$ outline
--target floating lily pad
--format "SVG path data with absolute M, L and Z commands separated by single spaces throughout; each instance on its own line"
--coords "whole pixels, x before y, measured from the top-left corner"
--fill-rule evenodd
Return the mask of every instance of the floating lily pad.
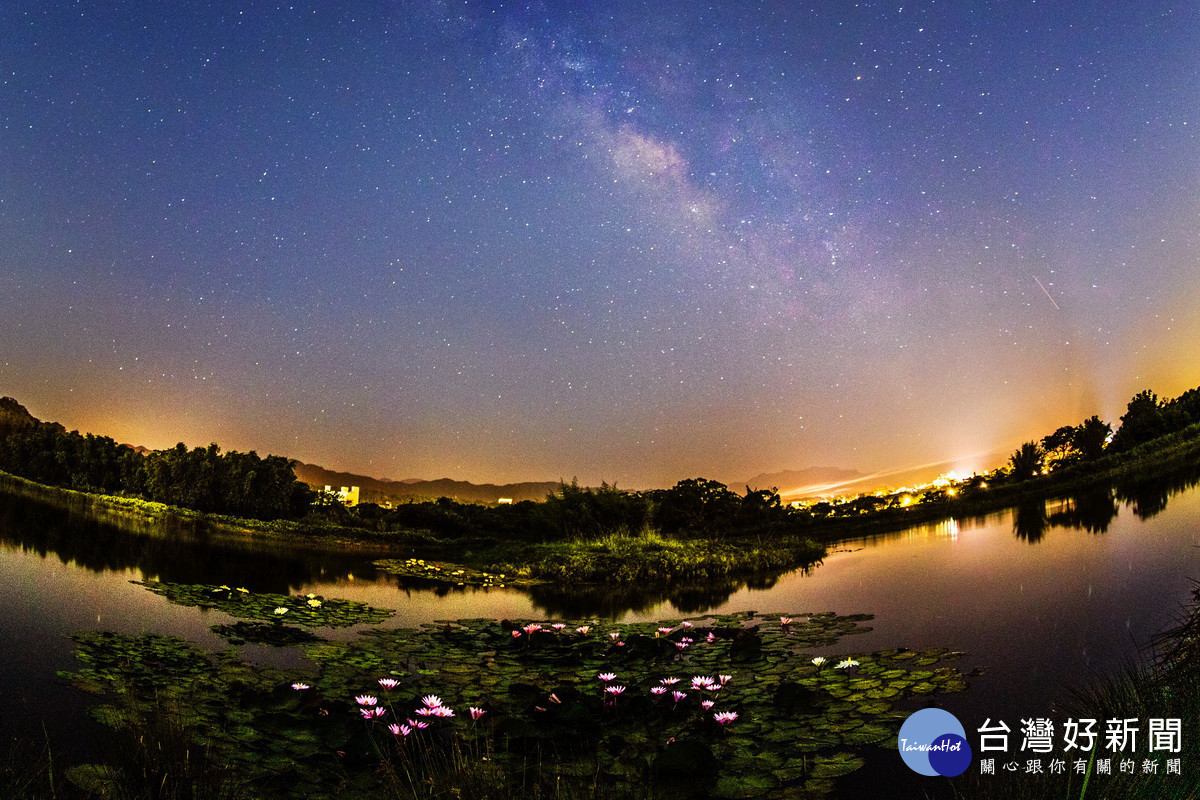
M 503 587 L 507 586 L 526 587 L 547 583 L 545 581 L 499 570 L 488 571 L 457 564 L 429 559 L 408 558 L 410 559 L 381 559 L 374 562 L 375 566 L 388 573 L 403 577 L 451 585 L 490 586 Z
M 598 782 L 632 790 L 652 781 L 716 797 L 819 796 L 834 778 L 862 766 L 853 749 L 894 739 L 899 720 L 891 704 L 920 690 L 953 691 L 966 683 L 954 669 L 921 670 L 924 679 L 913 678 L 913 659 L 929 656 L 902 651 L 832 655 L 819 667 L 796 643 L 801 640 L 829 647 L 858 628 L 855 620 L 832 615 L 762 615 L 742 613 L 661 623 L 614 624 L 592 620 L 553 623 L 528 620 L 445 620 L 410 629 L 369 629 L 355 641 L 318 641 L 304 648 L 316 671 L 306 676 L 251 667 L 229 652 L 213 656 L 177 639 L 99 634 L 78 640 L 83 668 L 70 676 L 76 684 L 107 698 L 124 697 L 138 714 L 152 713 L 164 697 L 184 710 L 198 741 L 249 778 L 264 799 L 301 797 L 299 775 L 314 782 L 304 797 L 334 797 L 337 793 L 321 782 L 336 773 L 365 795 L 374 795 L 394 748 L 462 746 L 472 753 L 486 752 L 496 780 L 524 781 L 527 765 L 537 764 L 537 777 L 573 791 Z M 224 626 L 226 633 L 288 631 L 274 616 L 274 603 L 310 606 L 305 598 L 257 594 L 224 588 L 151 584 L 147 587 L 178 602 L 229 611 L 251 621 Z M 123 706 L 109 702 L 104 720 L 115 727 L 137 724 Z M 436 726 L 406 738 L 385 727 L 427 720 Z M 431 695 L 454 709 L 454 718 L 429 717 Z M 373 698 L 362 709 L 382 709 L 382 717 L 364 717 L 354 698 Z M 349 606 L 338 619 L 387 611 Z M 275 783 L 263 777 L 283 772 L 292 777 Z
M 346 627 L 357 624 L 381 622 L 394 614 L 394 610 L 375 608 L 360 602 L 338 599 L 328 599 L 315 595 L 298 596 L 251 592 L 243 588 L 197 584 L 166 583 L 151 581 L 133 581 L 179 605 L 216 609 L 238 618 L 277 622 L 308 627 Z
M 304 629 L 286 625 L 258 622 L 241 621 L 228 625 L 213 625 L 211 630 L 234 645 L 249 643 L 276 646 L 288 646 L 318 642 L 321 638 Z

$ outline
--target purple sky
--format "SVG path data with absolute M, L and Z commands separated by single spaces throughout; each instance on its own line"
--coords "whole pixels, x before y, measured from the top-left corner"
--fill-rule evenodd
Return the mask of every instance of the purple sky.
M 1200 162 L 1198 144 L 1200 5 L 1185 2 L 645 3 L 38 3 L 15 0 L 0 7 L 0 385 L 41 417 L 151 447 L 214 442 L 387 477 L 610 480 L 634 489 L 701 474 L 735 482 L 761 471 L 826 464 L 872 471 L 945 460 L 966 471 L 995 463 L 986 456 L 1095 413 L 1115 423 L 1130 395 L 1147 387 L 1169 396 L 1200 383 Z

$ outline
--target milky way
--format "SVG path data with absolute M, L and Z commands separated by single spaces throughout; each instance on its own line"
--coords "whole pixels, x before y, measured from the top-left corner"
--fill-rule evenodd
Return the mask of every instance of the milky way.
M 944 459 L 968 471 L 1020 442 L 1095 413 L 1115 422 L 1130 394 L 1147 387 L 1167 396 L 1200 383 L 1197 148 L 1200 9 L 1191 3 L 744 3 L 664 4 L 662 3 L 4 4 L 0 20 L 0 385 L 41 417 L 151 447 L 215 442 L 388 477 L 607 480 L 638 488 L 699 474 L 735 481 L 762 471 L 827 463 L 873 471 Z

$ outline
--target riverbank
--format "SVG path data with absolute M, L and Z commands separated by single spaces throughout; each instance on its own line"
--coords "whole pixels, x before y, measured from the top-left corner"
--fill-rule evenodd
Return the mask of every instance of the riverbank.
M 402 565 L 401 556 L 461 563 L 474 572 L 503 573 L 509 576 L 508 586 L 555 582 L 566 584 L 694 581 L 791 569 L 812 564 L 824 556 L 826 548 L 804 537 L 781 537 L 766 541 L 756 536 L 728 542 L 709 539 L 670 539 L 652 534 L 602 537 L 583 541 L 545 542 L 445 541 L 420 530 L 377 532 L 355 527 L 277 520 L 269 522 L 212 515 L 129 497 L 95 494 L 41 484 L 0 471 L 0 492 L 83 515 L 93 520 L 142 534 L 171 537 L 209 538 L 242 543 L 258 543 L 319 552 L 348 551 L 380 557 L 384 564 Z M 393 567 L 393 574 L 462 584 L 452 570 L 435 575 Z
M 131 497 L 97 494 L 42 484 L 0 471 L 0 492 L 83 515 L 95 521 L 143 534 L 172 537 L 215 538 L 241 542 L 285 543 L 299 549 L 377 552 L 382 555 L 396 552 L 397 548 L 417 546 L 428 541 L 415 532 L 411 540 L 400 542 L 393 534 L 388 541 L 359 529 L 330 525 L 319 526 L 282 520 L 264 521 L 214 515 Z
M 819 562 L 831 544 L 848 539 L 946 519 L 980 517 L 1007 507 L 1059 497 L 1120 481 L 1150 477 L 1200 463 L 1200 427 L 1199 423 L 1122 453 L 1078 463 L 1023 481 L 967 486 L 954 497 L 944 492 L 932 493 L 913 505 L 874 510 L 866 513 L 822 516 L 794 514 L 787 524 L 752 533 L 666 536 L 650 528 L 592 536 L 571 536 L 556 540 L 531 541 L 520 537 L 449 536 L 416 527 L 379 529 L 324 521 L 255 520 L 204 513 L 132 497 L 97 494 L 50 486 L 0 471 L 0 492 L 65 509 L 120 528 L 157 536 L 213 538 L 241 542 L 256 542 L 302 550 L 364 553 L 388 560 L 384 568 L 398 575 L 466 584 L 461 575 L 417 574 L 403 566 L 404 558 L 434 559 L 459 565 L 469 574 L 504 574 L 506 583 L 608 584 L 695 581 L 781 572 Z
M 1039 475 L 1027 480 L 989 484 L 984 488 L 966 488 L 953 497 L 941 493 L 916 504 L 901 508 L 889 508 L 852 516 L 832 516 L 814 520 L 801 532 L 826 544 L 833 544 L 850 538 L 953 518 L 959 519 L 978 517 L 1024 503 L 1048 500 L 1120 482 L 1152 478 L 1200 464 L 1200 423 L 1145 443 L 1123 453 L 1106 455 L 1094 460 L 1076 462 L 1045 475 Z

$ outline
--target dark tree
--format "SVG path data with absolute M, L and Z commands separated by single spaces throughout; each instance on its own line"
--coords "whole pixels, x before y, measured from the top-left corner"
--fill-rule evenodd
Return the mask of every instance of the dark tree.
M 1114 436 L 1111 447 L 1116 452 L 1126 451 L 1136 446 L 1169 432 L 1164 417 L 1162 405 L 1155 393 L 1145 390 L 1136 395 L 1129 401 L 1126 412 L 1121 418 L 1121 424 Z
M 1044 453 L 1037 442 L 1025 442 L 1010 458 L 1011 473 L 1013 478 L 1020 480 L 1031 478 L 1040 470 Z
M 1103 454 L 1112 431 L 1111 426 L 1094 415 L 1075 428 L 1072 439 L 1072 445 L 1082 458 L 1086 460 L 1095 460 Z

